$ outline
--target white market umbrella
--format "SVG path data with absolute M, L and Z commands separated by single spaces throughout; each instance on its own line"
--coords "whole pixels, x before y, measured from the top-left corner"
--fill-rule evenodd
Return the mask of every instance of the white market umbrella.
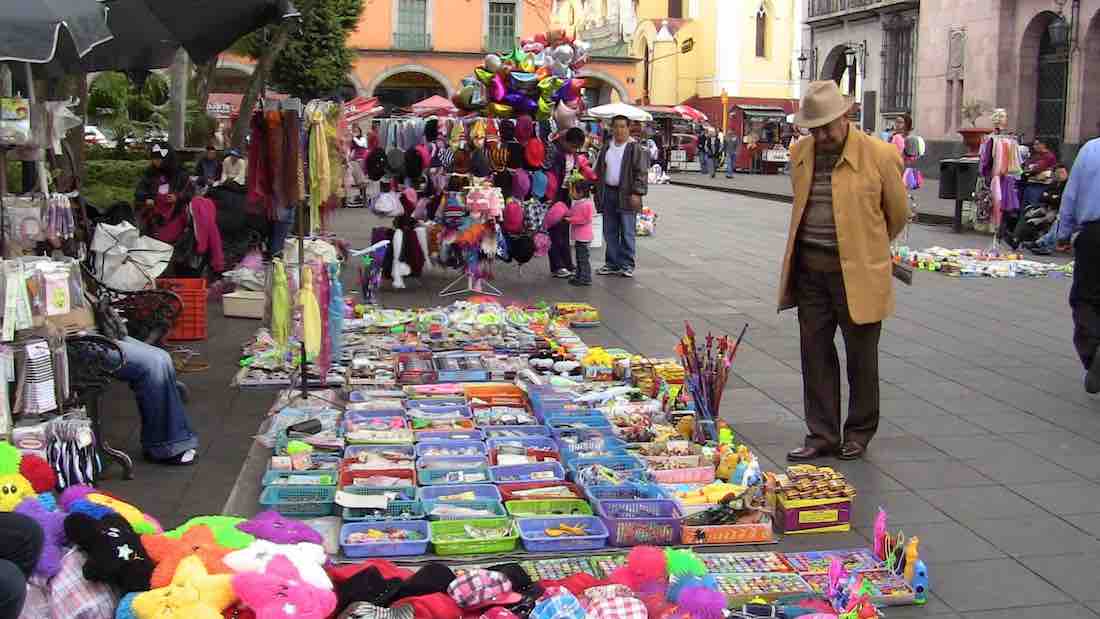
M 637 107 L 623 103 L 612 103 L 599 106 L 589 109 L 587 113 L 595 118 L 606 119 L 610 119 L 616 116 L 624 116 L 630 120 L 642 122 L 648 122 L 653 120 L 652 115 L 648 112 Z
M 132 291 L 150 288 L 154 285 L 156 277 L 165 271 L 172 257 L 173 249 L 171 245 L 150 237 L 144 236 L 129 221 L 114 225 L 102 223 L 97 225 L 90 249 L 95 254 L 93 262 L 93 270 L 97 279 L 109 287 L 125 291 Z

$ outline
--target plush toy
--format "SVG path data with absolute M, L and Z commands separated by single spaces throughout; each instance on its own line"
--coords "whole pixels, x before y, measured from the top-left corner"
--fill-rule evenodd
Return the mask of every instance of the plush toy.
M 63 512 L 50 511 L 35 497 L 29 497 L 21 502 L 14 511 L 34 519 L 41 527 L 44 539 L 41 553 L 34 569 L 34 574 L 49 579 L 61 570 L 62 548 L 66 543 L 64 523 L 66 516 Z
M 237 550 L 226 555 L 223 560 L 226 566 L 238 573 L 262 573 L 276 557 L 284 557 L 292 563 L 302 580 L 315 587 L 330 590 L 334 587 L 324 568 L 326 556 L 323 546 L 311 543 L 283 544 L 276 544 L 267 540 L 259 539 L 246 549 Z
M 228 516 L 200 516 L 192 518 L 179 527 L 165 533 L 168 537 L 178 539 L 191 528 L 198 526 L 207 526 L 213 534 L 217 544 L 230 549 L 240 549 L 249 547 L 256 538 L 251 534 L 237 528 L 247 521 L 243 518 Z
M 162 529 L 159 523 L 153 518 L 134 506 L 93 487 L 85 485 L 78 485 L 66 489 L 61 495 L 60 502 L 62 508 L 71 513 L 81 513 L 97 519 L 101 519 L 112 514 L 116 514 L 124 518 L 135 532 L 139 534 L 149 534 L 160 533 Z
M 703 577 L 707 572 L 707 568 L 701 559 L 697 556 L 695 552 L 689 549 L 674 549 L 670 548 L 665 550 L 668 574 L 672 578 L 678 578 L 688 576 Z
M 336 595 L 331 591 L 315 587 L 302 581 L 298 571 L 287 557 L 280 555 L 272 559 L 267 565 L 263 573 L 245 573 L 234 576 L 232 580 L 233 587 L 240 599 L 255 611 L 257 619 L 278 619 L 282 618 L 307 619 L 325 619 L 336 609 L 337 601 Z
M 45 459 L 33 454 L 23 454 L 21 459 L 19 468 L 20 472 L 28 481 L 34 489 L 36 493 L 40 494 L 52 492 L 56 488 L 57 482 L 57 478 L 55 473 L 50 465 Z
M 119 514 L 109 514 L 100 519 L 81 513 L 68 514 L 64 522 L 65 534 L 72 543 L 84 550 L 89 557 L 84 566 L 84 577 L 89 580 L 112 583 L 120 587 L 123 592 L 147 591 L 154 566 L 147 555 L 138 536 L 128 522 Z
M 198 556 L 188 556 L 181 561 L 171 582 L 168 586 L 140 593 L 133 597 L 130 607 L 131 615 L 125 618 L 122 614 L 116 615 L 116 619 L 209 619 L 222 619 L 222 611 L 237 600 L 229 575 L 209 575 Z
M 178 539 L 172 538 L 165 535 L 142 535 L 141 541 L 151 559 L 157 564 L 149 583 L 155 588 L 165 587 L 170 584 L 180 562 L 188 556 L 197 556 L 203 563 L 208 573 L 231 573 L 230 569 L 223 562 L 223 558 L 232 551 L 217 544 L 212 532 L 208 527 L 199 525 L 191 528 Z
M 668 581 L 667 561 L 666 555 L 661 549 L 650 546 L 637 546 L 631 550 L 627 557 L 626 563 L 615 570 L 608 579 L 612 584 L 622 584 L 637 592 L 653 589 L 662 588 Z
M 36 494 L 33 486 L 20 471 L 22 453 L 10 443 L 3 441 L 0 445 L 0 511 L 11 512 L 25 499 Z
M 684 619 L 723 619 L 727 602 L 725 594 L 720 591 L 703 586 L 684 587 L 678 597 L 679 618 Z
M 300 521 L 287 518 L 277 512 L 270 510 L 259 513 L 250 520 L 236 525 L 237 529 L 261 539 L 267 540 L 279 544 L 292 544 L 300 542 L 306 542 L 319 545 L 323 543 L 322 536 L 310 526 Z

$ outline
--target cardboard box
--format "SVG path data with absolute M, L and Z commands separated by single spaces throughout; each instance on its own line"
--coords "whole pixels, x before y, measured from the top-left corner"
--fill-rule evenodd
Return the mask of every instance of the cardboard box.
M 266 296 L 264 292 L 240 290 L 223 295 L 223 316 L 257 319 L 263 320 L 266 302 Z
M 784 534 L 793 534 L 839 532 L 849 531 L 852 502 L 852 498 L 839 498 L 796 500 L 789 500 L 779 496 L 776 519 L 777 529 Z

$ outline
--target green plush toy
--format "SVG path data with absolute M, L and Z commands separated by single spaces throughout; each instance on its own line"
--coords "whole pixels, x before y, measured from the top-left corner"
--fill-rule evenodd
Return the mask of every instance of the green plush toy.
M 665 550 L 667 569 L 670 577 L 677 578 L 688 576 L 694 576 L 701 577 L 707 574 L 707 569 L 702 560 L 698 557 L 694 551 L 687 549 L 672 549 L 670 548 Z
M 234 549 L 242 549 L 251 545 L 256 540 L 253 536 L 238 529 L 237 525 L 246 521 L 247 519 L 229 516 L 201 516 L 192 518 L 182 525 L 171 531 L 164 533 L 167 537 L 178 539 L 191 528 L 202 525 L 207 526 L 213 533 L 216 543 L 221 546 Z

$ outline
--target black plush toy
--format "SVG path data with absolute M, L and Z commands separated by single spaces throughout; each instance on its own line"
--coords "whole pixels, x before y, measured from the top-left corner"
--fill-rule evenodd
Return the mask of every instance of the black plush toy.
M 147 555 L 138 535 L 134 532 L 130 524 L 120 515 L 112 514 L 99 519 L 80 513 L 73 513 L 66 517 L 64 524 L 65 532 L 69 540 L 83 550 L 88 556 L 83 569 L 84 577 L 89 580 L 103 582 L 119 586 L 123 593 L 146 591 L 150 589 L 150 580 L 154 565 Z

